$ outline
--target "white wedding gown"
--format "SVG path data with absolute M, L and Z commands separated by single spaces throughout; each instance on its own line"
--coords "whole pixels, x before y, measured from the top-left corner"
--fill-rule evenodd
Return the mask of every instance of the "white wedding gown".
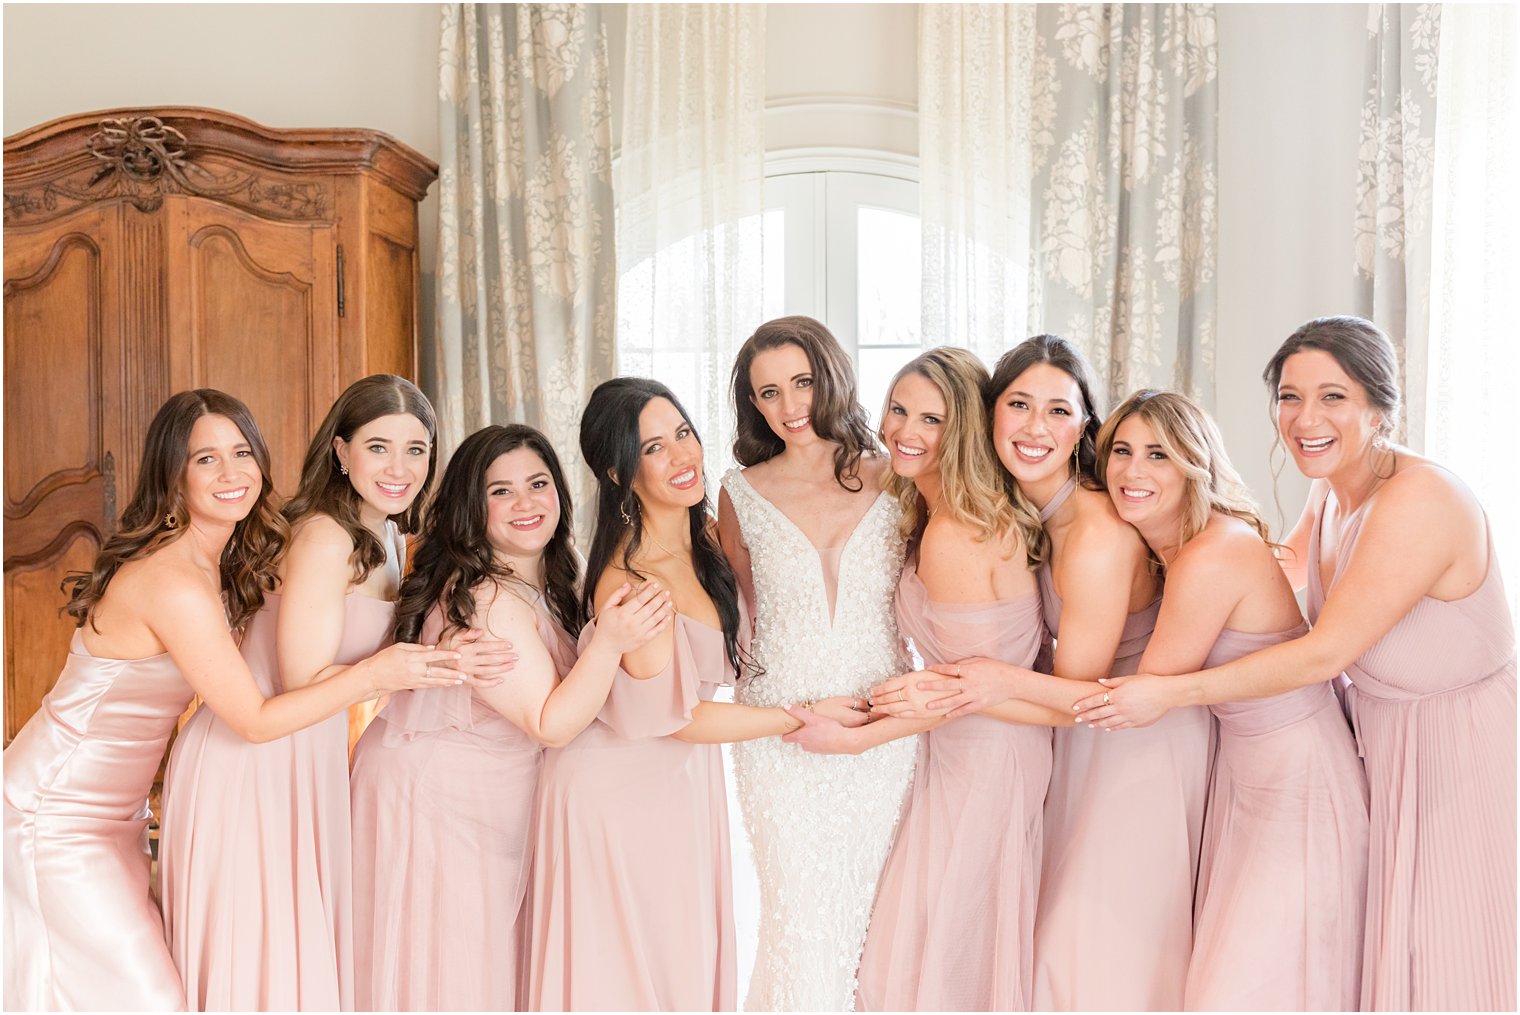
M 857 756 L 813 755 L 775 737 L 735 744 L 732 753 L 738 796 L 759 879 L 761 909 L 758 948 L 745 1010 L 852 1010 L 857 970 L 875 892 L 913 770 L 918 738 L 902 738 Z M 878 496 L 843 546 L 819 551 L 779 509 L 757 493 L 738 469 L 723 477 L 751 559 L 757 624 L 750 654 L 764 671 L 739 683 L 735 700 L 755 706 L 778 706 L 838 695 L 863 695 L 872 685 L 911 668 L 896 628 L 893 600 L 904 556 L 897 504 L 887 495 Z M 837 587 L 831 619 L 829 585 Z

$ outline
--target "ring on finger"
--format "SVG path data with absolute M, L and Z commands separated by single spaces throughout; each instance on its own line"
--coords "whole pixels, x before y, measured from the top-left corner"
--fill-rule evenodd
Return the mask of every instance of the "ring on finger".
M 898 700 L 900 703 L 905 702 L 905 694 L 903 688 L 899 688 L 898 691 L 899 696 Z
M 1105 691 L 1103 695 L 1102 701 L 1103 705 L 1108 706 L 1111 702 L 1111 695 L 1109 691 Z

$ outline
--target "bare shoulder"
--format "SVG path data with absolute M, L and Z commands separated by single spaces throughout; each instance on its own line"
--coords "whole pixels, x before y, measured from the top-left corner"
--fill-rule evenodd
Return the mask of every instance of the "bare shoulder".
M 641 584 L 641 579 L 619 566 L 609 563 L 597 580 L 593 595 L 593 602 L 597 611 L 624 583 L 635 587 Z
M 504 583 L 489 579 L 477 587 L 474 594 L 477 620 L 484 619 L 486 628 L 497 636 L 511 635 L 517 637 L 528 631 L 537 631 L 537 617 L 535 609 L 523 596 L 516 593 Z
M 319 555 L 341 551 L 345 558 L 353 549 L 353 539 L 338 521 L 325 513 L 315 513 L 299 519 L 292 528 L 289 547 L 292 552 L 298 549 Z
M 207 604 L 215 604 L 220 612 L 219 592 L 208 581 L 206 575 L 184 555 L 165 548 L 145 558 L 125 563 L 119 569 L 108 587 L 104 598 L 117 610 L 136 616 L 145 606 L 150 606 L 153 613 L 161 614 L 203 607 Z
M 980 534 L 977 528 L 968 523 L 942 513 L 931 518 L 925 526 L 920 545 L 920 556 L 925 557 L 955 556 L 970 559 L 987 550 L 987 544 L 979 539 Z
M 1204 529 L 1186 544 L 1167 568 L 1168 588 L 1181 583 L 1215 584 L 1232 583 L 1235 578 L 1253 569 L 1265 566 L 1277 567 L 1269 546 L 1246 521 L 1215 511 Z
M 880 492 L 886 475 L 889 470 L 889 463 L 885 456 L 877 454 L 865 454 L 860 458 L 858 475 L 863 484 L 862 490 L 875 494 Z
M 1395 472 L 1374 495 L 1369 503 L 1369 514 L 1381 509 L 1395 508 L 1400 513 L 1426 518 L 1449 526 L 1453 514 L 1470 515 L 1475 519 L 1482 515 L 1481 505 L 1468 486 L 1452 472 L 1432 460 L 1407 452 L 1402 452 Z
M 1145 543 L 1137 531 L 1120 517 L 1106 493 L 1079 488 L 1075 514 L 1066 537 L 1066 557 L 1079 556 L 1085 559 L 1107 557 L 1131 561 L 1146 559 Z

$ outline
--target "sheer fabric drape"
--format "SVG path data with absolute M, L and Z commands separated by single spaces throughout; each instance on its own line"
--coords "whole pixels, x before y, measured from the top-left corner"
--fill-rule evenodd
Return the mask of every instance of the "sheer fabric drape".
M 579 416 L 594 384 L 614 375 L 615 274 L 610 143 L 610 95 L 606 35 L 598 6 L 578 4 L 445 4 L 442 9 L 440 68 L 441 135 L 437 331 L 426 384 L 436 401 L 444 450 L 487 423 L 524 422 L 542 429 L 568 463 L 577 460 Z M 577 505 L 589 504 L 586 470 L 571 465 L 564 471 Z
M 616 177 L 618 284 L 618 373 L 654 377 L 668 384 L 679 397 L 704 441 L 706 473 L 715 481 L 729 464 L 733 413 L 727 396 L 730 370 L 740 344 L 762 321 L 762 230 L 764 163 L 763 139 L 765 20 L 762 4 L 669 5 L 630 4 L 622 141 Z
M 1513 442 L 1515 385 L 1520 377 L 1520 342 L 1516 338 L 1513 292 L 1520 275 L 1520 105 L 1520 8 L 1506 5 L 1444 4 L 1440 14 L 1439 117 L 1435 123 L 1427 374 L 1409 386 L 1424 396 L 1426 407 L 1421 434 L 1411 430 L 1411 440 L 1423 439 L 1423 450 L 1452 469 L 1472 487 L 1486 507 L 1512 613 L 1520 620 L 1520 515 L 1513 509 L 1520 487 L 1513 470 L 1502 465 Z

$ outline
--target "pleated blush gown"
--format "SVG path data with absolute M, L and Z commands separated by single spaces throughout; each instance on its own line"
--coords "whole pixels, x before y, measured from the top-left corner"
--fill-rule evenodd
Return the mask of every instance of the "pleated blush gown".
M 697 704 L 735 678 L 725 658 L 723 631 L 677 614 L 671 663 L 659 674 L 643 681 L 618 672 L 607 702 L 596 721 L 565 748 L 546 751 L 537 800 L 524 1009 L 531 1010 L 733 1011 L 737 1000 L 736 947 L 732 900 L 729 833 L 721 755 L 717 744 L 687 744 L 670 736 L 688 723 Z M 580 637 L 584 645 L 595 626 L 589 624 Z
M 1193 907 L 1211 765 L 1216 745 L 1215 719 L 1205 706 L 1173 709 L 1151 727 L 1105 732 L 1082 726 L 1054 730 L 1053 772 L 1045 805 L 1043 865 L 1034 941 L 1034 1007 L 1039 1010 L 1181 1010 L 1193 937 Z M 1111 675 L 1135 674 L 1154 628 L 1160 605 L 1160 598 L 1126 619 Z M 1047 563 L 1038 573 L 1046 625 L 1053 636 L 1059 631 L 1062 606 Z M 1073 480 L 1041 513 L 1048 520 L 1074 488 Z
M 269 744 L 248 744 L 202 704 L 176 739 L 165 781 L 160 863 L 165 930 L 191 1006 L 198 1010 L 353 1010 L 352 896 L 347 713 L 342 713 Z M 345 598 L 344 628 L 335 662 L 349 665 L 374 654 L 391 641 L 395 604 L 351 592 Z M 281 595 L 270 593 L 245 632 L 240 649 L 261 691 L 268 697 L 282 692 L 276 640 Z
M 170 735 L 194 694 L 167 653 L 133 660 L 91 656 L 76 630 L 64 669 L 36 712 L 4 752 L 4 1009 L 9 1010 L 185 1010 L 185 997 L 149 887 L 148 796 Z
M 1349 725 L 1330 684 L 1320 683 L 1267 698 L 1211 706 L 1221 728 L 1207 808 L 1197 893 L 1194 945 L 1188 971 L 1185 1005 L 1188 1010 L 1356 1011 L 1359 1003 L 1367 875 L 1368 825 L 1366 780 Z M 1203 667 L 1211 668 L 1307 633 L 1307 624 L 1290 631 L 1258 634 L 1222 630 Z
M 1051 730 L 1047 727 L 1020 726 L 976 715 L 956 719 L 924 734 L 905 811 L 880 881 L 860 968 L 856 1008 L 869 1011 L 986 1010 L 1029 1010 L 1032 999 L 1033 932 L 1041 857 L 1043 807 L 1051 770 Z M 945 604 L 932 601 L 911 563 L 900 577 L 896 602 L 899 630 L 912 641 L 925 666 L 980 655 L 1027 667 L 1034 663 L 1045 637 L 1039 595 L 979 604 Z
M 1516 1010 L 1516 642 L 1490 529 L 1487 574 L 1480 587 L 1463 599 L 1447 602 L 1425 597 L 1348 668 L 1346 698 L 1369 781 L 1371 840 L 1361 1003 L 1363 1010 Z M 1322 501 L 1310 534 L 1308 616 L 1316 621 L 1327 595 L 1320 578 Z M 1343 520 L 1331 587 L 1354 553 L 1363 516 L 1359 510 Z
M 533 807 L 543 748 L 466 687 L 416 689 L 395 694 L 362 735 L 354 750 L 352 785 L 354 858 L 355 902 L 355 982 L 357 1009 L 388 1011 L 516 1011 L 524 936 L 524 904 L 530 871 Z M 576 645 L 540 601 L 534 605 L 538 632 L 561 677 L 575 665 Z M 443 632 L 441 613 L 435 609 L 425 621 L 421 641 L 434 644 Z

